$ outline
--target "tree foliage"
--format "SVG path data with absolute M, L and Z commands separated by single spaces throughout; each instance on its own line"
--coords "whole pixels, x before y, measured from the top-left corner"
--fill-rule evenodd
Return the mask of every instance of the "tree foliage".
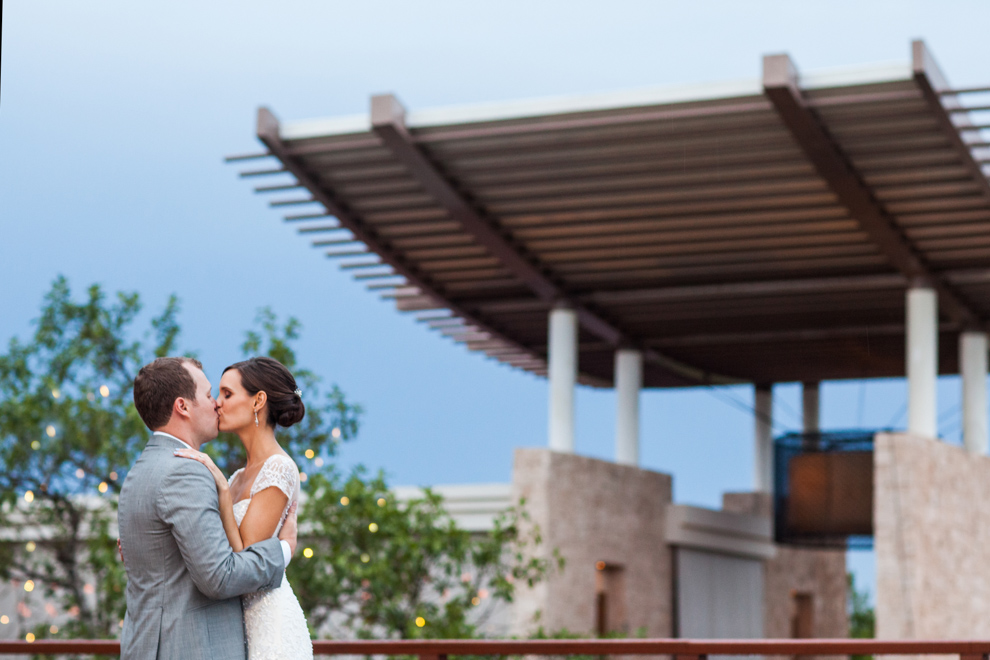
M 117 494 L 127 469 L 149 436 L 133 406 L 131 390 L 134 375 L 145 361 L 172 352 L 178 332 L 178 303 L 173 297 L 151 322 L 143 340 L 130 339 L 141 305 L 137 294 L 119 294 L 109 299 L 97 285 L 89 288 L 83 301 L 74 303 L 67 280 L 58 277 L 45 299 L 31 342 L 23 343 L 14 338 L 0 359 L 0 463 L 6 467 L 0 475 L 0 525 L 20 539 L 0 544 L 0 575 L 59 603 L 59 609 L 72 615 L 62 628 L 62 637 L 113 637 L 124 612 L 124 572 L 116 557 L 115 537 L 110 534 Z M 48 626 L 32 631 L 38 637 L 50 635 Z
M 313 627 L 327 630 L 336 637 L 383 638 L 470 638 L 478 635 L 478 627 L 499 603 L 512 602 L 516 584 L 536 585 L 554 568 L 563 568 L 563 559 L 554 551 L 551 558 L 535 556 L 534 549 L 541 541 L 539 529 L 530 522 L 522 503 L 496 517 L 492 531 L 476 535 L 459 528 L 443 507 L 442 497 L 426 488 L 421 496 L 401 503 L 389 489 L 381 474 L 369 479 L 360 467 L 345 478 L 331 468 L 314 475 L 309 481 L 309 496 L 301 515 L 312 554 L 293 561 L 289 568 L 289 578 Z
M 875 638 L 875 611 L 869 602 L 869 592 L 865 589 L 857 589 L 853 573 L 847 573 L 848 591 L 849 637 L 854 638 Z M 867 655 L 853 655 L 852 660 L 871 660 L 873 656 Z
M 81 303 L 73 300 L 68 282 L 60 276 L 46 295 L 30 341 L 11 340 L 0 360 L 0 496 L 0 576 L 23 587 L 33 607 L 39 593 L 56 611 L 70 615 L 58 631 L 47 622 L 30 631 L 35 637 L 116 638 L 124 612 L 125 572 L 116 555 L 115 521 L 117 496 L 127 471 L 150 437 L 132 403 L 132 384 L 139 367 L 156 357 L 177 353 L 179 303 L 173 296 L 143 330 L 137 322 L 143 306 L 136 292 L 107 296 L 98 285 L 90 287 Z M 477 635 L 477 624 L 496 601 L 512 601 L 516 583 L 536 584 L 562 559 L 536 559 L 539 531 L 529 523 L 523 508 L 515 507 L 499 518 L 492 532 L 474 536 L 459 528 L 444 510 L 441 497 L 427 489 L 421 498 L 399 503 L 380 474 L 370 479 L 360 467 L 344 478 L 331 463 L 340 443 L 357 437 L 362 412 L 335 384 L 325 389 L 318 375 L 299 366 L 292 344 L 299 338 L 300 324 L 293 318 L 281 324 L 272 310 L 262 309 L 241 348 L 245 356 L 265 354 L 282 361 L 295 375 L 308 410 L 303 422 L 289 429 L 279 429 L 277 437 L 309 477 L 303 487 L 309 494 L 300 517 L 313 554 L 296 556 L 288 571 L 314 631 L 327 626 L 339 637 L 465 637 Z M 226 433 L 204 447 L 227 475 L 243 465 L 247 456 L 237 437 Z M 31 616 L 22 603 L 22 622 Z

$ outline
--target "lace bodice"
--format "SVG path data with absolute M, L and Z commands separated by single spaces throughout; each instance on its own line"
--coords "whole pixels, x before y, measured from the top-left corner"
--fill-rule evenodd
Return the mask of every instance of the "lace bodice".
M 273 534 L 273 538 L 277 536 L 286 517 L 290 505 L 298 499 L 299 489 L 299 471 L 295 463 L 287 456 L 280 454 L 274 454 L 265 460 L 250 489 L 248 497 L 237 502 L 233 506 L 233 511 L 237 525 L 240 526 L 243 519 L 255 494 L 271 487 L 276 487 L 284 493 L 288 499 L 276 528 Z M 233 473 L 227 482 L 231 485 L 238 479 L 243 471 L 242 467 Z
M 313 651 L 305 616 L 284 574 L 281 585 L 272 590 L 242 595 L 248 656 L 248 660 L 313 660 Z M 233 508 L 236 522 L 239 527 L 254 496 L 267 488 L 276 487 L 289 497 L 272 537 L 277 537 L 291 504 L 298 500 L 300 481 L 298 468 L 289 457 L 276 453 L 264 462 L 255 479 L 246 498 L 234 503 Z M 241 475 L 243 469 L 234 472 L 227 482 L 232 485 Z

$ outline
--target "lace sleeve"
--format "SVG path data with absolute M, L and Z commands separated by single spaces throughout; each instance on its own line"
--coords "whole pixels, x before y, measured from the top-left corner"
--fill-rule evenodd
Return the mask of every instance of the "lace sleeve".
M 290 458 L 279 454 L 275 454 L 267 459 L 256 478 L 251 490 L 251 496 L 267 488 L 274 486 L 279 488 L 291 501 L 295 493 L 299 478 L 298 468 Z

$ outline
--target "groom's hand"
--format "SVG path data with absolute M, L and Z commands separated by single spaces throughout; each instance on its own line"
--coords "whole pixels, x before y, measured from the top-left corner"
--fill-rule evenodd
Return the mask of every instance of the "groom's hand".
M 291 553 L 294 554 L 297 544 L 297 502 L 294 502 L 291 506 L 285 521 L 278 536 L 279 540 L 284 541 L 288 543 Z

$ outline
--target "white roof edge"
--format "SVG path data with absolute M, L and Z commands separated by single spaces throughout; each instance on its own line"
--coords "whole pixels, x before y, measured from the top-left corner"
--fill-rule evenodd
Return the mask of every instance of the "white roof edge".
M 458 105 L 409 111 L 406 118 L 407 127 L 416 128 L 506 120 L 562 114 L 611 110 L 627 107 L 641 107 L 699 101 L 708 101 L 762 95 L 760 78 L 735 81 L 645 88 L 611 92 L 550 97 L 490 103 Z M 802 87 L 809 90 L 824 88 L 910 80 L 913 72 L 909 63 L 898 62 L 812 71 L 800 74 Z M 367 133 L 371 130 L 370 113 L 348 116 L 291 121 L 281 124 L 280 135 L 283 139 L 294 140 Z
M 511 495 L 511 483 L 479 483 L 477 484 L 442 484 L 430 486 L 433 491 L 448 499 L 474 499 L 478 498 L 489 499 L 508 499 Z M 421 497 L 423 490 L 422 486 L 395 486 L 391 489 L 400 500 Z

